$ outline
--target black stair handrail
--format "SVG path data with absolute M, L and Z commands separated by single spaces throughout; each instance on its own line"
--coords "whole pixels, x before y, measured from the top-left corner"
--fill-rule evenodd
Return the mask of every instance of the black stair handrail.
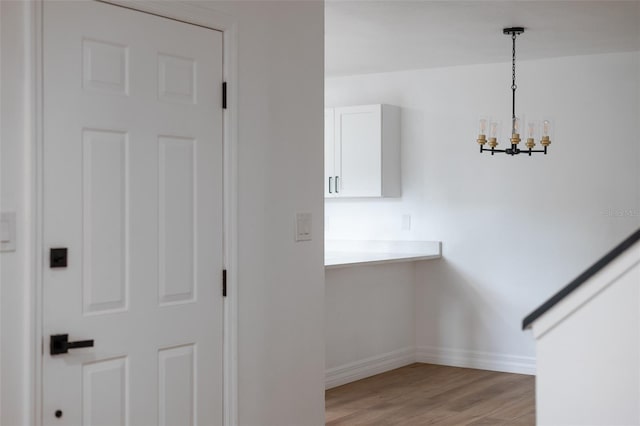
M 524 329 L 528 328 L 533 322 L 570 294 L 616 258 L 640 240 L 640 229 L 638 229 L 590 267 L 567 285 L 555 294 L 530 314 L 523 320 L 522 327 Z

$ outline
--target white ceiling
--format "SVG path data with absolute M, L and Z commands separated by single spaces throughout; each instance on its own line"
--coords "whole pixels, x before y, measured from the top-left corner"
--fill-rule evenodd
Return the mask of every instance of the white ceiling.
M 447 66 L 511 61 L 511 39 L 502 33 L 502 27 L 523 26 L 527 31 L 517 39 L 517 59 L 532 59 L 623 51 L 640 50 L 640 0 L 618 1 L 573 0 L 569 1 L 457 1 L 453 0 L 435 1 L 374 1 L 370 0 L 352 1 L 331 0 L 326 2 L 325 17 L 325 68 L 327 76 L 334 76 Z

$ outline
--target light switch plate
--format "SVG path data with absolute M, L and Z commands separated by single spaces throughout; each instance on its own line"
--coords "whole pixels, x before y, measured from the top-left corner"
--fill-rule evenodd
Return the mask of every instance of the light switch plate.
M 312 231 L 311 233 L 312 225 L 312 214 L 308 212 L 303 212 L 301 213 L 296 213 L 295 230 L 295 241 L 307 241 L 312 240 Z
M 16 212 L 2 212 L 0 215 L 0 252 L 10 252 L 16 250 Z

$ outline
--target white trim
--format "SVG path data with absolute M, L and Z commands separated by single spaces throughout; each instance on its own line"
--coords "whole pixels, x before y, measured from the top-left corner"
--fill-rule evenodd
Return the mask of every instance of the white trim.
M 204 7 L 194 3 L 187 3 L 179 0 L 151 1 L 127 0 L 95 0 L 102 2 L 120 6 L 192 24 L 224 32 L 237 32 L 237 22 L 235 18 L 228 14 L 210 7 Z M 227 56 L 225 60 L 227 63 Z
M 0 261 L 0 343 L 2 340 L 2 299 L 1 295 L 2 291 L 2 266 Z M 0 53 L 0 99 L 2 96 L 2 56 Z M 0 18 L 0 46 L 2 46 L 2 23 Z M 2 167 L 0 163 L 0 191 L 2 187 Z M 0 197 L 0 212 L 4 210 L 2 202 L 2 197 Z M 0 388 L 0 410 L 2 405 L 2 396 L 1 385 Z M 2 136 L 0 130 L 0 153 L 2 149 Z M 0 368 L 0 383 L 2 383 L 2 368 Z M 0 366 L 3 366 L 1 351 L 0 352 Z M 0 113 L 0 129 L 2 129 L 2 116 Z
M 599 271 L 573 292 L 532 323 L 532 329 L 534 337 L 538 340 L 545 334 L 560 324 L 583 306 L 615 282 L 623 275 L 640 262 L 640 241 L 631 247 L 619 256 L 603 269 Z
M 420 363 L 487 370 L 502 372 L 535 375 L 536 371 L 536 358 L 532 357 L 475 351 L 428 346 L 415 347 L 408 347 L 346 364 L 326 370 L 325 377 L 325 389 L 329 389 L 411 364 L 415 362 Z
M 104 2 L 217 30 L 223 32 L 223 80 L 228 82 L 227 109 L 223 111 L 224 142 L 224 264 L 228 272 L 228 282 L 227 297 L 224 302 L 224 312 L 223 373 L 224 377 L 223 402 L 223 421 L 225 426 L 238 425 L 238 398 L 237 335 L 238 331 L 237 212 L 238 167 L 237 146 L 238 111 L 237 106 L 238 75 L 237 66 L 238 32 L 236 19 L 226 13 L 201 6 L 174 1 L 155 2 L 149 1 L 99 0 Z M 33 93 L 31 97 L 32 147 L 32 160 L 35 167 L 36 175 L 32 188 L 34 207 L 33 228 L 33 270 L 34 274 L 31 300 L 34 335 L 30 352 L 35 368 L 32 381 L 33 396 L 30 400 L 32 424 L 42 425 L 42 314 L 42 275 L 44 271 L 42 234 L 43 202 L 42 159 L 43 138 L 42 113 L 43 104 L 42 93 L 43 74 L 42 53 L 42 9 L 44 0 L 29 2 L 31 17 L 27 31 L 31 37 Z
M 512 373 L 535 375 L 536 369 L 536 362 L 535 357 L 532 357 L 495 353 L 428 346 L 421 346 L 416 349 L 416 362 L 488 370 Z
M 29 2 L 30 26 L 27 32 L 32 36 L 29 42 L 31 52 L 28 68 L 30 72 L 32 81 L 29 99 L 31 124 L 31 162 L 33 169 L 33 179 L 31 183 L 31 202 L 33 207 L 31 211 L 31 255 L 32 285 L 30 297 L 33 311 L 30 315 L 33 319 L 33 346 L 30 350 L 33 364 L 33 373 L 31 377 L 31 385 L 33 390 L 28 401 L 30 408 L 30 424 L 39 425 L 44 424 L 42 408 L 43 392 L 42 380 L 44 343 L 43 332 L 43 306 L 42 301 L 44 265 L 44 234 L 43 230 L 44 218 L 44 170 L 43 166 L 44 138 L 43 111 L 44 107 L 43 90 L 44 83 L 43 66 L 43 0 Z
M 2 340 L 2 299 L 1 295 L 2 291 L 2 278 L 3 274 L 1 262 L 0 263 L 0 343 Z M 0 99 L 2 96 L 2 54 L 0 54 Z M 2 23 L 0 18 L 0 46 L 2 46 Z M 0 191 L 2 187 L 2 167 L 0 163 Z M 2 203 L 2 197 L 0 197 L 0 212 L 4 211 L 4 207 Z M 0 409 L 1 409 L 3 398 L 2 400 L 2 396 L 1 385 L 0 388 Z M 0 130 L 0 153 L 2 149 L 2 135 Z M 0 367 L 3 365 L 1 351 L 0 352 Z M 2 383 L 2 368 L 0 368 L 0 383 Z M 0 129 L 2 129 L 2 116 L 0 113 Z
M 224 170 L 224 205 L 225 239 L 224 246 L 225 266 L 228 272 L 227 277 L 227 297 L 225 301 L 224 316 L 224 408 L 224 426 L 238 425 L 238 299 L 238 213 L 238 156 L 237 152 L 238 106 L 237 50 L 238 46 L 238 31 L 236 21 L 230 19 L 228 26 L 223 29 L 224 68 L 223 75 L 227 83 L 227 109 L 224 115 L 224 162 L 226 166 Z
M 326 370 L 325 385 L 325 390 L 348 383 L 368 377 L 411 364 L 415 362 L 415 347 L 406 348 L 371 357 L 365 359 L 329 369 Z

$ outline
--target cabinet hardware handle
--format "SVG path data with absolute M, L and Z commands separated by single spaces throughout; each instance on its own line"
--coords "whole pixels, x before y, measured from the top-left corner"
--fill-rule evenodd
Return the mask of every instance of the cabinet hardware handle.
M 329 177 L 329 194 L 330 194 L 334 193 L 332 191 L 332 177 Z
M 338 182 L 339 178 L 337 175 L 335 178 L 335 192 L 338 193 L 339 193 L 339 184 Z

